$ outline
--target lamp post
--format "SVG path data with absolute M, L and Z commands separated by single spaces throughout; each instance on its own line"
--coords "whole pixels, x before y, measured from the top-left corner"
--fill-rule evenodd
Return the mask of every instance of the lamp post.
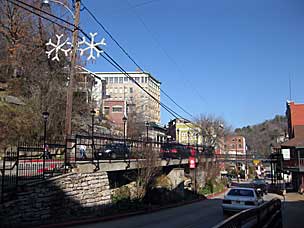
M 77 50 L 78 30 L 80 18 L 80 7 L 81 3 L 80 0 L 76 0 L 75 3 L 75 12 L 74 14 L 70 8 L 60 1 L 56 0 L 43 0 L 42 3 L 43 4 L 49 5 L 49 1 L 59 4 L 63 6 L 71 13 L 74 20 L 74 27 L 72 35 L 72 41 L 71 60 L 70 69 L 69 82 L 67 90 L 66 108 L 65 123 L 65 137 L 67 141 L 68 136 L 70 136 L 72 132 L 72 126 L 71 122 L 72 116 L 72 112 L 73 94 L 74 84 L 75 68 L 77 56 Z
M 189 129 L 187 133 L 188 137 L 188 147 L 190 144 L 190 133 Z
M 149 130 L 149 125 L 150 125 L 148 121 L 145 122 L 146 130 L 146 140 L 148 143 L 149 134 L 148 136 Z
M 50 114 L 46 111 L 45 111 L 41 114 L 43 115 L 44 123 L 44 141 L 43 145 L 44 143 L 43 152 L 43 178 L 45 177 L 44 174 L 45 176 L 44 170 L 45 172 L 45 163 L 46 151 L 47 153 L 46 148 L 46 139 L 47 135 L 45 134 L 47 134 L 46 130 L 47 122 L 49 115 Z
M 239 175 L 237 161 L 237 149 L 238 145 L 237 142 L 237 138 L 235 138 L 235 144 L 236 148 L 235 146 L 236 152 L 235 160 L 236 166 L 236 172 L 237 178 L 237 182 L 239 182 Z
M 179 144 L 179 131 L 181 130 L 177 129 L 177 140 L 176 140 Z
M 196 133 L 196 139 L 197 151 L 198 153 L 198 149 L 199 139 L 199 133 Z
M 127 117 L 124 115 L 122 119 L 123 121 L 123 130 L 124 144 L 126 144 L 126 127 Z
M 93 108 L 90 112 L 92 119 L 92 127 L 91 131 L 92 141 L 92 162 L 94 159 L 94 119 L 96 112 Z

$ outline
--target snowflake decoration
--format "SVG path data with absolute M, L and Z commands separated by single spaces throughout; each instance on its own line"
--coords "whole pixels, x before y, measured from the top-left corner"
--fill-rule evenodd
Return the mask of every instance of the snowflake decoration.
M 97 34 L 98 33 L 90 33 L 91 39 L 90 43 L 86 41 L 85 37 L 83 37 L 83 40 L 78 43 L 78 47 L 79 46 L 84 44 L 88 46 L 85 48 L 79 48 L 80 53 L 81 57 L 83 55 L 85 51 L 90 50 L 90 54 L 88 58 L 86 59 L 88 60 L 92 59 L 96 59 L 94 55 L 94 50 L 97 54 L 97 57 L 100 57 L 100 54 L 104 52 L 103 51 L 102 48 L 100 51 L 97 47 L 100 45 L 106 45 L 104 37 L 99 43 L 95 43 L 94 39 Z
M 45 52 L 48 56 L 49 59 L 54 51 L 55 52 L 55 56 L 51 59 L 59 61 L 58 52 L 60 51 L 64 52 L 65 56 L 68 56 L 68 54 L 71 50 L 71 47 L 66 49 L 63 48 L 63 46 L 67 44 L 67 45 L 71 45 L 71 43 L 67 41 L 70 39 L 68 38 L 62 43 L 61 44 L 61 39 L 63 35 L 64 34 L 58 35 L 56 34 L 57 39 L 57 43 L 56 44 L 52 42 L 51 37 L 49 40 L 46 44 L 46 46 L 50 46 L 54 47 L 50 50 Z

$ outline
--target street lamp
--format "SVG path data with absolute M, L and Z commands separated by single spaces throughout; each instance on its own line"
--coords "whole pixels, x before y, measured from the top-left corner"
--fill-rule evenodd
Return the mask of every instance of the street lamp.
M 75 15 L 73 12 L 70 8 L 60 1 L 56 0 L 43 0 L 42 5 L 44 4 L 49 5 L 50 1 L 61 5 L 65 7 L 72 15 L 74 20 L 74 27 L 72 37 L 72 41 L 71 60 L 70 69 L 69 82 L 67 90 L 66 108 L 65 131 L 65 135 L 67 139 L 70 134 L 71 136 L 72 128 L 71 120 L 72 118 L 72 111 L 73 95 L 75 76 L 75 67 L 77 56 L 77 51 L 76 46 L 77 48 L 78 33 L 79 27 L 78 29 L 80 18 L 80 4 L 81 6 L 80 0 L 76 0 L 75 3 Z
M 126 143 L 126 127 L 127 117 L 124 115 L 122 119 L 123 121 L 123 129 L 124 143 Z
M 177 129 L 177 140 L 176 140 L 179 144 L 179 131 L 181 130 Z
M 239 182 L 239 174 L 238 170 L 237 157 L 237 149 L 238 145 L 237 138 L 235 138 L 235 144 L 236 148 L 235 146 L 236 152 L 235 158 L 236 168 L 237 182 Z
M 46 132 L 46 128 L 47 122 L 49 115 L 50 114 L 46 111 L 45 111 L 41 114 L 43 115 L 44 123 L 44 141 L 43 156 L 43 177 L 44 179 L 45 163 L 45 159 L 47 151 L 46 150 L 46 136 L 47 138 Z
M 148 121 L 145 122 L 146 130 L 146 139 L 148 143 L 149 134 L 148 136 L 149 129 L 149 125 L 150 125 Z
M 188 147 L 190 144 L 190 133 L 189 129 L 187 133 L 188 137 Z
M 49 3 L 50 1 L 61 5 L 65 7 L 71 14 L 73 18 L 74 20 L 75 18 L 75 16 L 71 9 L 66 5 L 63 3 L 59 1 L 55 0 L 49 0 L 51 1 L 47 0 L 43 0 L 42 3 L 42 5 L 46 5 L 49 6 Z
M 93 108 L 90 112 L 92 119 L 92 127 L 91 132 L 92 130 L 91 134 L 92 138 L 92 162 L 94 159 L 94 119 L 96 112 Z

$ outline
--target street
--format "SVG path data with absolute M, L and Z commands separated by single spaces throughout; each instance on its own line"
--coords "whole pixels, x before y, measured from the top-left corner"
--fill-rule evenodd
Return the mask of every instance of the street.
M 221 206 L 223 194 L 213 199 L 203 201 L 179 207 L 163 210 L 157 212 L 115 220 L 106 222 L 102 222 L 93 224 L 88 224 L 76 227 L 88 227 L 95 228 L 99 227 L 116 228 L 121 227 L 132 228 L 139 227 L 152 228 L 156 227 L 165 228 L 169 227 L 180 228 L 187 228 L 212 227 L 225 219 L 223 215 Z M 265 201 L 267 201 L 277 196 L 273 194 L 269 194 L 264 197 Z
M 211 227 L 215 225 L 224 219 L 222 211 L 221 204 L 223 195 L 210 200 L 206 200 L 188 205 L 183 206 L 159 211 L 154 213 L 152 213 L 116 220 L 106 222 L 102 222 L 93 224 L 88 224 L 81 226 L 76 227 L 92 227 L 90 228 L 99 227 L 115 228 L 122 227 L 130 228 L 141 227 L 149 228 L 160 227 L 158 228 L 167 227 L 185 228 L 206 227 Z

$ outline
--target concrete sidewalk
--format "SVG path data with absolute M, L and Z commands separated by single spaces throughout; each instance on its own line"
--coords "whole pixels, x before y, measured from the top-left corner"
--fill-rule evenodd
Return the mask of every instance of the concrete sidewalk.
M 304 195 L 301 195 L 297 193 L 287 193 L 285 196 L 285 200 L 286 201 L 282 200 L 282 206 L 283 226 L 285 228 L 303 228 L 304 226 L 303 218 L 304 214 Z

